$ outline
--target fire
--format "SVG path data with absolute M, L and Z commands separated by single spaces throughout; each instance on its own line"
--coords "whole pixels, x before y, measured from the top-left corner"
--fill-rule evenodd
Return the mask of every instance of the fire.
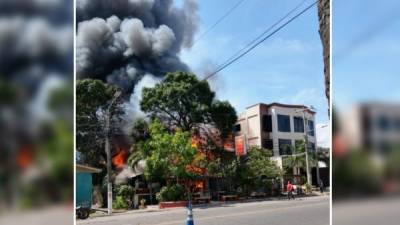
M 206 128 L 193 135 L 191 139 L 191 144 L 192 146 L 200 151 L 203 151 L 209 143 L 210 141 L 217 146 L 222 148 L 226 151 L 233 152 L 234 150 L 234 135 L 230 133 L 227 137 L 223 138 L 220 136 L 220 132 L 217 129 L 213 128 Z
M 229 134 L 228 137 L 223 140 L 223 145 L 225 150 L 228 151 L 232 151 L 233 153 L 234 149 L 234 136 L 231 134 Z
M 195 185 L 196 189 L 198 189 L 203 190 L 204 188 L 204 182 L 199 180 L 197 180 L 196 182 L 195 180 Z
M 123 168 L 127 161 L 127 159 L 128 153 L 124 150 L 119 150 L 117 154 L 112 158 L 112 162 L 115 167 L 119 169 Z
M 191 146 L 197 149 L 198 153 L 196 157 L 191 164 L 186 166 L 186 170 L 200 175 L 203 175 L 207 173 L 207 169 L 201 166 L 201 161 L 206 160 L 210 161 L 215 160 L 215 156 L 213 152 L 207 150 L 210 140 L 214 144 L 222 148 L 226 151 L 234 151 L 233 144 L 234 137 L 231 133 L 227 138 L 221 138 L 220 134 L 217 129 L 213 128 L 206 128 L 208 129 L 203 129 L 198 132 L 191 137 Z
M 30 165 L 33 160 L 33 155 L 32 151 L 29 147 L 25 146 L 23 146 L 18 153 L 17 160 L 18 165 L 21 169 L 25 169 L 26 168 Z

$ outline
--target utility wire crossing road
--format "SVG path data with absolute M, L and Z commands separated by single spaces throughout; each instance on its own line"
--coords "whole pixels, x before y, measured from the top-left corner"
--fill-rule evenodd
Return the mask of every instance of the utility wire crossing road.
M 329 225 L 329 197 L 324 196 L 322 197 L 316 197 L 299 199 L 288 201 L 289 200 L 266 201 L 260 202 L 228 204 L 220 206 L 212 207 L 207 206 L 194 209 L 194 224 L 199 225 L 284 225 Z M 91 218 L 84 220 L 78 220 L 76 224 L 107 225 L 180 225 L 185 224 L 187 211 L 183 208 L 169 210 L 156 212 L 136 213 L 130 213 L 105 217 Z

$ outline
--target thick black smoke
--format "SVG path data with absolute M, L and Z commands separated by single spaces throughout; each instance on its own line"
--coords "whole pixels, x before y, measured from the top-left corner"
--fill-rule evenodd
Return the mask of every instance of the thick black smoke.
M 35 97 L 37 91 L 41 84 L 48 78 L 55 75 L 68 79 L 73 78 L 73 5 L 70 0 L 0 0 L 0 77 L 3 81 L 10 82 L 20 87 L 26 92 L 28 97 Z
M 179 55 L 182 48 L 191 47 L 194 34 L 197 29 L 197 3 L 193 0 L 185 0 L 181 8 L 176 7 L 171 0 L 77 0 L 77 30 L 76 69 L 78 79 L 87 78 L 96 78 L 121 87 L 127 96 L 132 93 L 136 84 L 147 74 L 159 77 L 164 76 L 166 72 L 173 72 L 178 70 L 185 71 L 189 70 L 188 66 L 180 60 Z

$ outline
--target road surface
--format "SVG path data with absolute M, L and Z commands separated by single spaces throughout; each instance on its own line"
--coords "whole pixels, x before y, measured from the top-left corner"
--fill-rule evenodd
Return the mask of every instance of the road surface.
M 400 198 L 399 196 L 391 196 L 386 198 L 355 199 L 349 200 L 334 201 L 332 207 L 332 225 L 338 225 L 342 224 L 351 225 L 374 225 L 378 224 L 387 225 L 398 225 L 400 224 L 399 220 Z
M 227 204 L 220 206 L 194 208 L 194 224 L 199 225 L 277 225 L 329 225 L 329 197 L 324 196 L 322 197 L 315 197 L 299 199 L 289 201 L 285 200 L 279 200 L 245 203 Z M 185 225 L 187 211 L 183 208 L 176 208 L 174 209 L 164 210 L 155 212 L 151 212 L 116 214 L 112 216 L 97 217 L 77 221 L 78 225 L 88 224 L 95 225 Z

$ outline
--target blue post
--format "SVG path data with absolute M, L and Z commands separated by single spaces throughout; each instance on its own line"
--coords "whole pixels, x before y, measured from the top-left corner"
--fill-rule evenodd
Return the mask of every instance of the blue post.
M 186 225 L 194 225 L 193 217 L 192 206 L 191 201 L 189 201 L 188 206 L 188 211 Z

